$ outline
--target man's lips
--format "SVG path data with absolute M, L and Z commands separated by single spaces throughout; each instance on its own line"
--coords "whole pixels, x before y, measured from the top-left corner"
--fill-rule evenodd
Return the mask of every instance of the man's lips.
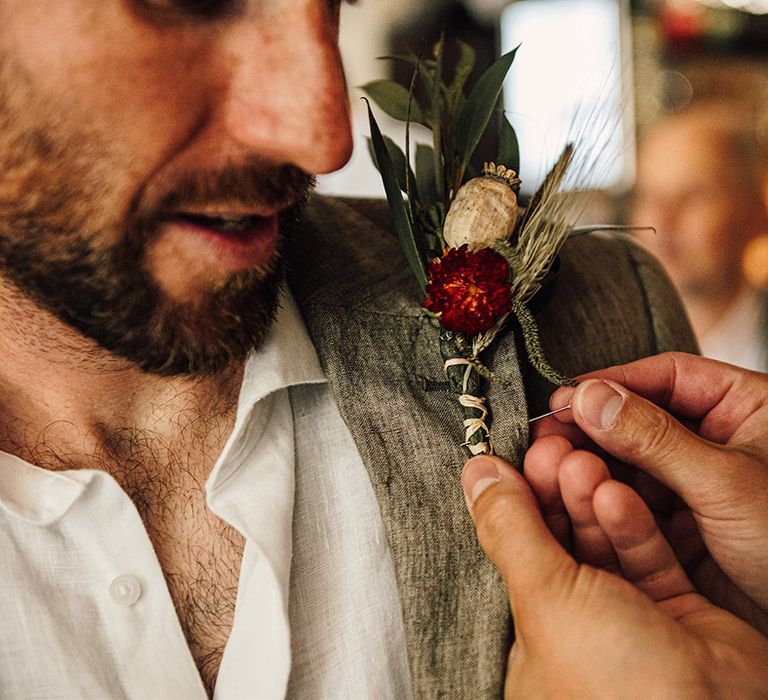
M 271 262 L 276 254 L 279 238 L 278 211 L 262 214 L 226 212 L 213 214 L 193 212 L 180 212 L 167 218 L 166 230 L 178 243 L 186 248 L 185 253 L 210 259 L 214 265 L 232 271 L 264 266 Z
M 185 220 L 197 226 L 213 230 L 226 235 L 238 236 L 246 235 L 256 227 L 258 227 L 263 220 L 270 218 L 269 216 L 253 215 L 235 215 L 229 214 L 212 216 L 196 214 L 182 214 L 178 218 Z

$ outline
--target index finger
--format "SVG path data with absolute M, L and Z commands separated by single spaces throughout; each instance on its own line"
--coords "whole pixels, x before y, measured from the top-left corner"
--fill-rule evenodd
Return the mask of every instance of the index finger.
M 667 353 L 604 369 L 579 376 L 580 380 L 591 378 L 611 379 L 678 417 L 699 423 L 698 433 L 707 439 L 722 444 L 727 443 L 740 428 L 749 433 L 748 419 L 768 406 L 768 376 L 709 359 L 683 353 Z M 554 393 L 550 404 L 560 406 L 566 397 L 566 392 L 559 391 Z

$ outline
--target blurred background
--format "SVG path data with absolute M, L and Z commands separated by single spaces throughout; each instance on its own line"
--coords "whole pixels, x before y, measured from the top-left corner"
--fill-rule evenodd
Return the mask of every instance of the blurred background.
M 442 30 L 470 44 L 477 53 L 476 77 L 502 52 L 521 44 L 504 89 L 503 106 L 520 139 L 523 194 L 533 192 L 567 139 L 577 138 L 583 153 L 591 154 L 591 166 L 585 169 L 583 184 L 591 191 L 579 223 L 628 223 L 655 228 L 637 237 L 661 260 L 681 294 L 705 355 L 768 371 L 768 96 L 768 0 L 420 0 L 362 0 L 360 4 L 343 6 L 341 41 L 351 100 L 356 146 L 352 160 L 341 172 L 319 178 L 319 191 L 339 196 L 384 196 L 379 177 L 371 162 L 366 141 L 369 132 L 361 85 L 380 78 L 395 78 L 407 85 L 411 75 L 409 66 L 377 57 L 432 47 Z M 377 111 L 382 130 L 402 144 L 404 128 Z M 415 140 L 428 138 L 416 131 Z

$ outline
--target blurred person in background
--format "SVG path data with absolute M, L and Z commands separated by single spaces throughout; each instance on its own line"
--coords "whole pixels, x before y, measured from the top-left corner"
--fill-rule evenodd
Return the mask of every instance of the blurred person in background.
M 745 247 L 756 237 L 768 231 L 768 218 L 764 196 L 766 157 L 756 135 L 735 106 L 720 102 L 703 102 L 660 120 L 642 142 L 639 152 L 636 188 L 631 215 L 633 225 L 655 227 L 639 234 L 640 241 L 660 260 L 680 292 L 704 355 L 763 372 L 768 369 L 768 297 L 748 284 L 743 275 L 742 264 Z

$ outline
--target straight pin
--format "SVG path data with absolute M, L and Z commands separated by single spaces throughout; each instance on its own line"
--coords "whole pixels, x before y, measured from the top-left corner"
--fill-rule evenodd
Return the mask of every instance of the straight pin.
M 571 404 L 560 408 L 541 415 L 540 415 L 528 420 L 529 424 L 530 424 L 545 418 L 562 412 L 571 408 Z

